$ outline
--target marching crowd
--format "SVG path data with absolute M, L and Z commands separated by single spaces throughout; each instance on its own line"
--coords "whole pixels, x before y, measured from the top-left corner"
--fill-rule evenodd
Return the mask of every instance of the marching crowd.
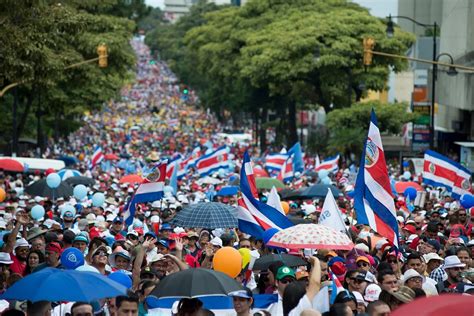
M 61 254 L 75 247 L 84 257 L 84 263 L 78 270 L 95 272 L 113 278 L 128 288 L 127 295 L 91 302 L 22 302 L 11 300 L 0 300 L 1 315 L 153 315 L 213 315 L 219 313 L 198 298 L 177 299 L 169 309 L 161 308 L 154 312 L 153 291 L 164 278 L 184 270 L 200 268 L 214 269 L 214 254 L 224 248 L 247 249 L 251 255 L 250 263 L 234 278 L 243 288 L 228 293 L 233 306 L 224 312 L 230 315 L 387 315 L 404 305 L 426 296 L 438 296 L 447 293 L 470 295 L 474 294 L 473 229 L 471 221 L 473 208 L 466 209 L 442 190 L 425 188 L 428 195 L 424 204 L 411 207 L 404 196 L 396 197 L 397 217 L 400 235 L 400 247 L 396 248 L 387 240 L 356 221 L 351 194 L 351 169 L 342 168 L 330 174 L 332 183 L 343 192 L 336 199 L 349 235 L 355 246 L 352 250 L 322 249 L 280 249 L 267 246 L 263 238 L 244 234 L 236 228 L 211 229 L 175 226 L 172 220 L 185 208 L 201 202 L 216 201 L 237 207 L 237 195 L 221 196 L 214 194 L 223 186 L 233 185 L 245 150 L 249 149 L 256 158 L 261 153 L 246 141 L 229 144 L 229 140 L 216 135 L 224 129 L 210 114 L 195 107 L 199 101 L 192 91 L 184 96 L 177 81 L 165 63 L 152 60 L 148 49 L 140 40 L 133 40 L 133 45 L 137 53 L 137 83 L 123 88 L 121 99 L 105 105 L 103 111 L 86 115 L 83 127 L 64 140 L 51 146 L 46 158 L 69 156 L 78 157 L 75 167 L 85 176 L 96 180 L 89 188 L 88 197 L 79 201 L 74 196 L 57 198 L 28 195 L 23 189 L 48 174 L 39 172 L 20 174 L 2 171 L 0 175 L 0 186 L 7 192 L 0 206 L 0 232 L 2 236 L 0 257 L 2 293 L 20 280 L 47 268 L 69 269 Z M 236 162 L 227 170 L 201 179 L 191 167 L 178 183 L 176 192 L 166 191 L 162 200 L 138 205 L 133 224 L 126 225 L 123 213 L 127 201 L 137 188 L 138 183 L 121 183 L 120 178 L 132 174 L 146 174 L 149 165 L 178 152 L 184 156 L 191 155 L 196 147 L 217 146 L 230 144 L 230 157 Z M 287 215 L 294 222 L 318 223 L 323 199 L 295 200 L 289 199 Z M 88 158 L 97 146 L 103 147 L 104 155 L 115 155 L 89 170 Z M 317 174 L 303 173 L 295 177 L 290 187 L 308 186 L 319 181 Z M 32 220 L 30 210 L 40 203 L 45 211 L 44 218 Z M 273 254 L 278 255 L 258 270 L 253 267 L 255 261 Z M 93 204 L 91 196 L 96 192 L 103 192 L 107 199 L 99 206 Z M 398 180 L 402 175 L 395 169 L 391 170 L 391 177 Z M 260 191 L 260 199 L 265 202 L 269 191 Z

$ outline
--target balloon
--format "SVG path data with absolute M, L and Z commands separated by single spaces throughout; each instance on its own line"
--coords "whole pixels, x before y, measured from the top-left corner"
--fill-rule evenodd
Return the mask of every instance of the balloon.
M 221 167 L 218 171 L 218 174 L 220 178 L 224 178 L 226 175 L 226 170 L 222 168 Z
M 52 173 L 48 175 L 46 179 L 46 182 L 49 188 L 54 189 L 60 186 L 61 180 L 60 176 L 56 173 Z
M 406 180 L 410 180 L 411 176 L 411 173 L 409 171 L 405 171 L 402 176 L 402 178 Z
M 321 169 L 323 170 L 319 170 L 318 173 L 318 177 L 321 179 L 325 178 L 329 175 L 329 171 L 325 169 Z
M 99 273 L 100 275 L 100 271 L 96 268 L 92 266 L 88 265 L 82 265 L 75 269 L 76 271 L 89 272 Z
M 0 188 L 0 203 L 4 201 L 6 197 L 6 193 L 4 189 L 2 188 Z
M 411 201 L 414 201 L 416 198 L 417 194 L 417 190 L 413 187 L 407 187 L 404 192 L 404 196 L 407 197 L 409 197 Z
M 326 176 L 327 177 L 322 178 L 321 181 L 322 184 L 329 185 L 331 184 L 331 180 L 330 178 Z
M 81 200 L 85 198 L 87 195 L 87 188 L 85 185 L 81 184 L 75 186 L 73 190 L 73 194 L 74 196 L 77 200 Z
M 284 201 L 282 201 L 281 204 L 281 206 L 285 214 L 288 214 L 290 209 L 290 206 L 288 202 Z
M 65 212 L 71 212 L 73 215 L 74 216 L 76 215 L 76 211 L 75 207 L 70 204 L 64 204 L 61 209 L 61 215 L 64 215 Z
M 242 257 L 239 251 L 231 247 L 223 247 L 216 252 L 213 259 L 213 266 L 214 270 L 227 274 L 229 277 L 233 278 L 237 277 L 240 273 L 242 269 Z
M 105 200 L 105 197 L 103 193 L 98 192 L 93 195 L 92 200 L 93 206 L 98 207 L 102 206 Z
M 267 230 L 263 233 L 263 234 L 262 238 L 265 244 L 273 237 L 273 235 L 279 231 L 277 228 L 271 228 Z
M 473 207 L 474 207 L 474 195 L 468 194 L 463 194 L 461 197 L 460 202 L 463 207 L 467 209 Z
M 84 256 L 82 252 L 78 249 L 73 247 L 70 247 L 63 251 L 61 255 L 61 263 L 66 269 L 71 270 L 72 270 L 84 265 Z
M 32 207 L 31 212 L 31 217 L 36 220 L 42 219 L 45 213 L 45 210 L 43 206 L 39 205 L 36 205 Z
M 246 267 L 250 262 L 251 258 L 251 253 L 249 249 L 245 248 L 242 248 L 238 250 L 242 257 L 242 269 Z
M 118 270 L 118 271 L 111 273 L 108 277 L 113 280 L 129 289 L 132 287 L 132 279 L 126 274 L 121 270 Z
M 55 170 L 52 168 L 48 168 L 47 170 L 46 168 L 45 175 L 48 176 L 50 174 L 55 173 Z

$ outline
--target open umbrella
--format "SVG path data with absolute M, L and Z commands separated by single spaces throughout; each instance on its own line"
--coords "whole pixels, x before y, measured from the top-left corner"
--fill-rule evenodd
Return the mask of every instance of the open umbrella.
M 300 257 L 283 253 L 273 254 L 266 255 L 257 259 L 254 264 L 253 270 L 264 270 L 268 269 L 271 264 L 279 261 L 283 262 L 286 266 L 293 267 L 302 266 L 308 263 Z
M 77 185 L 82 184 L 89 187 L 94 185 L 95 184 L 95 180 L 92 178 L 87 177 L 83 176 L 74 176 L 76 177 L 71 177 L 66 179 L 65 182 L 72 186 L 73 187 Z
M 193 268 L 171 274 L 162 279 L 149 295 L 157 298 L 172 297 L 192 298 L 209 295 L 226 295 L 231 292 L 235 291 L 242 290 L 242 286 L 236 281 L 225 274 L 214 270 L 199 268 Z
M 267 171 L 265 169 L 260 166 L 255 166 L 253 169 L 253 173 L 255 177 L 269 177 L 269 175 Z
M 216 202 L 207 202 L 191 205 L 180 211 L 173 220 L 173 224 L 180 227 L 203 228 L 213 229 L 218 228 L 233 228 L 238 227 L 238 221 L 234 214 L 236 213 L 236 209 L 234 207 L 224 204 Z
M 14 159 L 6 158 L 0 158 L 0 170 L 10 171 L 15 172 L 23 172 L 24 170 L 24 165 L 20 162 Z
M 47 197 L 51 199 L 55 199 L 59 197 L 63 197 L 65 198 L 69 197 L 73 195 L 73 188 L 69 184 L 64 181 L 62 181 L 58 187 L 54 189 L 49 188 L 46 182 L 46 178 L 37 181 L 25 188 L 25 192 L 32 196 Z
M 57 159 L 60 160 L 64 161 L 64 162 L 66 166 L 70 166 L 75 164 L 79 162 L 79 161 L 76 157 L 70 156 L 61 156 L 61 157 Z
M 289 188 L 286 188 L 278 192 L 280 193 L 281 199 L 288 200 L 295 198 L 296 199 L 298 198 L 306 188 L 307 187 L 303 188 L 302 188 L 294 190 Z
M 308 187 L 300 192 L 299 193 L 298 195 L 292 197 L 294 198 L 305 199 L 319 198 L 323 198 L 327 195 L 328 191 L 328 188 L 331 189 L 332 194 L 337 198 L 341 193 L 339 189 L 332 185 L 320 184 L 315 184 L 315 185 Z
M 195 182 L 200 185 L 207 184 L 213 184 L 213 185 L 222 183 L 222 180 L 216 178 L 212 178 L 212 177 L 207 176 L 199 179 Z
M 63 181 L 67 179 L 72 177 L 76 177 L 81 176 L 81 174 L 78 170 L 70 169 L 63 169 L 57 172 L 57 173 Z
M 119 180 L 119 183 L 123 184 L 124 183 L 133 183 L 133 184 L 137 183 L 141 183 L 143 182 L 143 178 L 138 175 L 134 174 L 130 174 L 132 175 L 127 175 L 123 177 Z
M 274 185 L 277 189 L 281 189 L 285 188 L 285 185 L 279 180 L 275 178 L 263 177 L 258 177 L 260 178 L 256 178 L 256 183 L 257 189 L 264 189 L 271 190 Z
M 239 187 L 237 186 L 225 186 L 227 187 L 222 187 L 217 193 L 216 195 L 219 196 L 232 196 L 237 194 L 239 190 Z
M 416 191 L 423 191 L 423 187 L 419 184 L 415 182 L 409 181 L 401 181 L 395 183 L 395 189 L 397 193 L 402 194 L 403 194 L 408 187 L 412 187 L 416 189 Z
M 318 224 L 299 224 L 280 231 L 274 234 L 267 244 L 269 246 L 293 249 L 309 248 L 310 249 L 329 249 L 350 250 L 355 246 L 346 234 L 326 226 Z
M 107 154 L 104 156 L 105 160 L 118 160 L 121 158 L 115 154 Z
M 450 294 L 445 294 L 438 296 L 430 296 L 417 299 L 409 303 L 404 304 L 391 313 L 389 314 L 392 316 L 401 316 L 407 315 L 428 316 L 450 315 L 463 316 L 469 316 L 473 315 L 474 298 L 470 295 Z
M 33 302 L 42 301 L 76 301 L 89 302 L 105 298 L 114 297 L 121 295 L 126 295 L 127 290 L 124 286 L 113 280 L 103 276 L 99 273 L 78 271 L 74 270 L 64 270 L 53 268 L 46 268 L 38 272 L 29 275 L 18 281 L 7 290 L 4 294 L 0 295 L 0 299 L 13 300 L 28 300 Z

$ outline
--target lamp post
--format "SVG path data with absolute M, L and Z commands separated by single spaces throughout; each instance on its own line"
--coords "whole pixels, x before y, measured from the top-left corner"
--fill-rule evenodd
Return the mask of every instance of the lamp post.
M 434 144 L 435 128 L 434 124 L 435 102 L 436 78 L 437 68 L 437 64 L 433 63 L 432 74 L 432 87 L 431 100 L 430 123 L 430 148 L 434 150 Z M 434 24 L 427 24 L 421 23 L 409 17 L 405 16 L 393 16 L 393 18 L 399 18 L 408 20 L 416 24 L 425 28 L 433 28 L 433 32 L 432 36 L 433 42 L 433 49 L 432 58 L 433 62 L 437 61 L 437 49 L 436 36 L 438 28 L 438 25 L 435 21 Z M 392 16 L 389 15 L 387 23 L 386 33 L 388 37 L 392 37 L 394 33 L 394 24 L 392 20 Z

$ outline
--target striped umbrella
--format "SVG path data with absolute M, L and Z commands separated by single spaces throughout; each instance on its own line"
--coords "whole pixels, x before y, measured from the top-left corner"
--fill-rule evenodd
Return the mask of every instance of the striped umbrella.
M 72 177 L 76 177 L 81 176 L 81 173 L 79 171 L 72 169 L 63 169 L 57 172 L 61 179 L 62 180 L 64 181 L 65 180 Z

